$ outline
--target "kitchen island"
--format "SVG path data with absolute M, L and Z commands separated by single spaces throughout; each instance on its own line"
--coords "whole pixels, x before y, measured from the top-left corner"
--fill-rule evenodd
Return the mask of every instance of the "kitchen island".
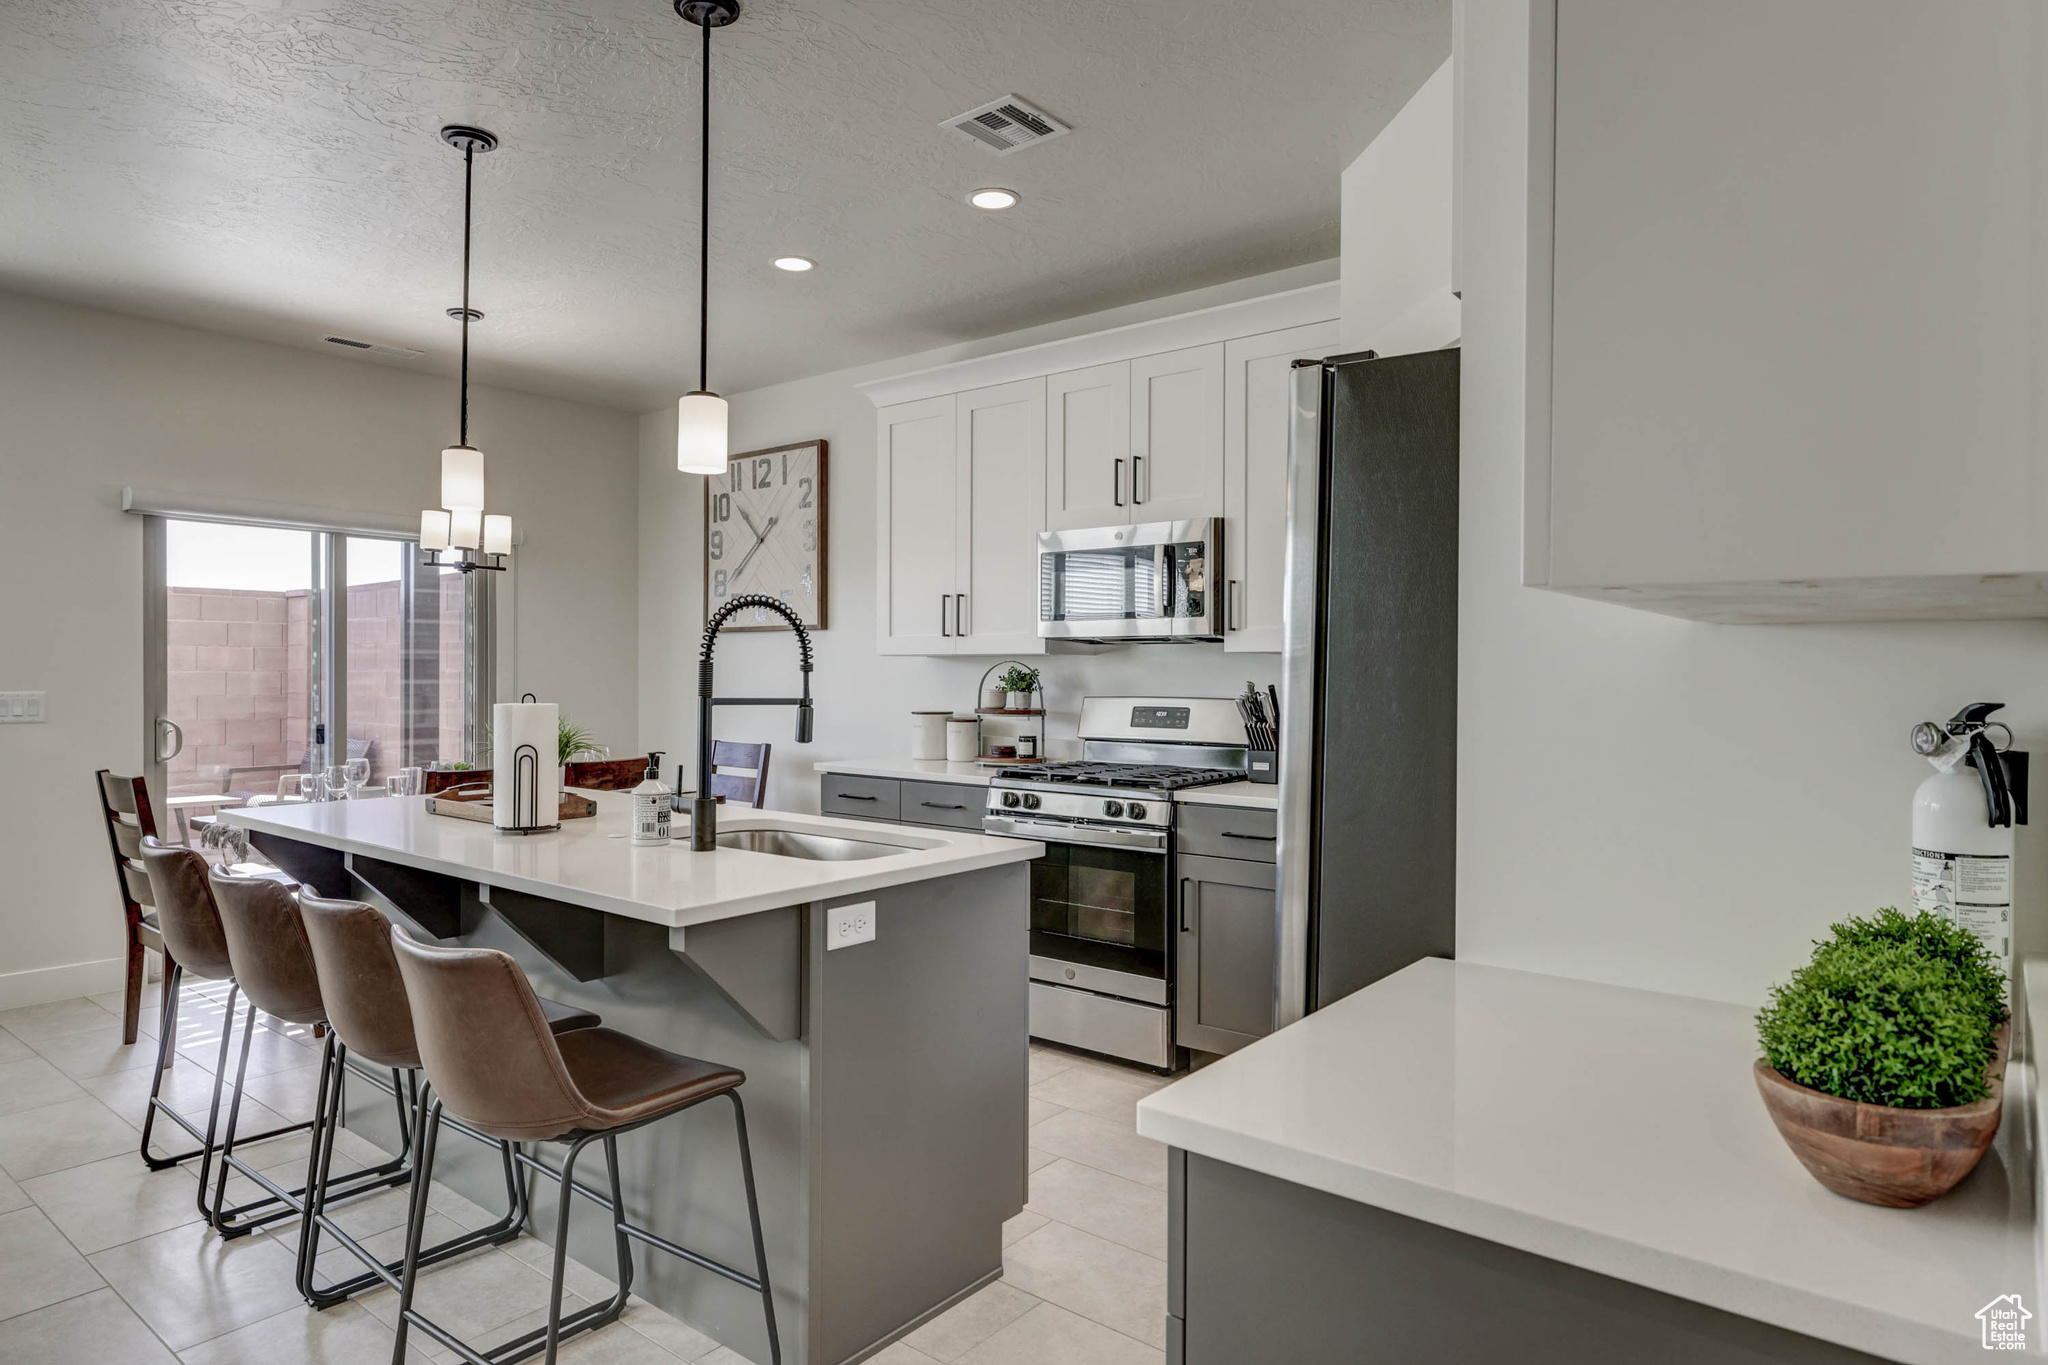
M 424 798 L 385 798 L 228 812 L 266 856 L 322 894 L 367 900 L 432 940 L 503 949 L 521 963 L 541 995 L 602 1014 L 605 1024 L 674 1051 L 742 1068 L 770 1272 L 787 1361 L 823 1365 L 860 1360 L 1001 1274 L 1001 1226 L 1026 1200 L 1027 865 L 1041 845 L 958 830 L 900 830 L 819 816 L 750 810 L 720 816 L 720 838 L 746 846 L 691 853 L 685 820 L 667 847 L 634 847 L 627 841 L 629 795 L 596 792 L 597 815 L 536 836 L 499 835 L 487 824 L 427 813 Z M 620 1139 L 627 1206 L 652 1229 L 736 1266 L 752 1262 L 731 1119 L 707 1107 Z M 763 1365 L 770 1356 L 755 1294 L 667 1256 L 639 1256 L 634 1291 Z M 490 1210 L 503 1204 L 496 1155 L 475 1143 L 444 1141 L 435 1175 Z M 388 1098 L 360 1086 L 348 1103 L 348 1126 L 394 1151 L 398 1142 Z M 574 1213 L 571 1253 L 589 1266 L 611 1264 L 610 1232 L 596 1206 Z M 872 939 L 828 933 L 834 907 L 868 905 Z M 552 1228 L 553 1190 L 537 1181 L 531 1229 Z
M 1137 1131 L 1170 1146 L 1169 1359 L 1200 1365 L 1260 1357 L 1307 1365 L 1365 1360 L 1584 1362 L 1958 1362 L 1983 1358 L 1981 1310 L 2012 1294 L 2037 1313 L 2035 1088 L 2030 1064 L 2011 1063 L 2001 1134 L 1978 1168 L 1947 1197 L 1919 1209 L 1880 1208 L 1839 1197 L 1812 1180 L 1775 1131 L 1756 1092 L 1754 1010 L 1743 1006 L 1440 959 L 1423 959 L 1139 1102 Z M 2028 962 L 2026 1018 L 2048 1008 L 2041 963 Z

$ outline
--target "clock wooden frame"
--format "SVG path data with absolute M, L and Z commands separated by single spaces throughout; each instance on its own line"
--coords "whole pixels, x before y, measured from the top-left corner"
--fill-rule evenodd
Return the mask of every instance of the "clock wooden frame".
M 822 438 L 732 454 L 729 458 L 729 467 L 751 459 L 815 448 L 817 453 L 816 524 L 816 585 L 817 615 L 815 623 L 806 622 L 806 630 L 817 631 L 827 629 L 829 602 L 829 441 Z M 702 597 L 706 620 L 714 609 L 712 594 L 713 568 L 711 559 L 712 503 L 722 476 L 707 476 L 704 481 L 703 519 L 701 529 L 702 551 Z M 743 614 L 737 615 L 722 629 L 727 632 L 756 632 L 789 631 L 787 623 L 778 618 L 763 624 L 740 624 Z

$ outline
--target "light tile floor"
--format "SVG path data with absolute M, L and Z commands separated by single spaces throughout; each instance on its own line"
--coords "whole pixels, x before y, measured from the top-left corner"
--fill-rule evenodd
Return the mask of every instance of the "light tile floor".
M 136 1046 L 122 1046 L 116 994 L 0 1012 L 0 1360 L 12 1365 L 359 1365 L 389 1360 L 396 1295 L 384 1288 L 318 1314 L 305 1307 L 292 1286 L 296 1223 L 224 1243 L 204 1226 L 196 1206 L 196 1163 L 151 1174 L 135 1153 L 156 1043 L 152 996 Z M 1164 1078 L 1053 1049 L 1031 1049 L 1031 1203 L 1005 1227 L 1005 1276 L 872 1359 L 880 1365 L 1158 1365 L 1163 1359 L 1166 1264 L 1166 1149 L 1135 1134 L 1134 1104 Z M 494 1341 L 539 1324 L 546 1300 L 546 1247 L 529 1238 L 433 1269 L 422 1280 L 422 1306 L 464 1337 Z M 618 1323 L 570 1342 L 559 1355 L 564 1365 L 749 1365 L 736 1353 L 638 1299 Z M 243 1131 L 258 1131 L 309 1116 L 317 1074 L 318 1045 L 307 1030 L 268 1021 L 253 1043 Z M 177 1059 L 164 1086 L 181 1111 L 204 1116 L 220 1036 L 223 992 L 203 985 L 186 992 Z M 344 1224 L 378 1250 L 397 1255 L 406 1196 L 395 1190 L 351 1204 Z M 429 1239 L 492 1221 L 492 1213 L 436 1186 Z M 249 1149 L 282 1184 L 299 1184 L 308 1143 L 302 1134 Z M 601 1275 L 572 1263 L 567 1308 L 609 1291 Z M 336 1162 L 362 1164 L 384 1155 L 344 1132 Z M 325 1277 L 352 1273 L 349 1254 L 333 1249 L 320 1258 Z M 453 1358 L 414 1334 L 417 1361 Z M 236 1175 L 229 1197 L 253 1198 L 255 1187 Z

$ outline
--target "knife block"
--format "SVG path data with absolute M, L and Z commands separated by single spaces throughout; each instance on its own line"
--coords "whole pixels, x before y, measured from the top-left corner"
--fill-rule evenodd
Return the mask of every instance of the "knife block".
M 1273 750 L 1247 749 L 1246 754 L 1246 778 L 1249 782 L 1264 784 L 1276 784 L 1278 779 L 1277 752 Z

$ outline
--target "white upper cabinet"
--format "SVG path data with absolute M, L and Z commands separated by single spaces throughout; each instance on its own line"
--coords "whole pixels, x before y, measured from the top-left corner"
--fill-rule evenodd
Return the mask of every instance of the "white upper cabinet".
M 956 397 L 948 395 L 881 409 L 878 427 L 878 578 L 877 649 L 882 654 L 935 654 L 956 652 L 958 525 L 960 519 Z
M 1211 567 L 1230 595 L 1226 649 L 1271 652 L 1280 650 L 1292 358 L 1324 355 L 1337 348 L 1338 286 L 1329 283 L 861 384 L 877 408 L 878 652 L 885 654 L 1033 655 L 1049 649 L 1038 633 L 1038 532 L 1224 517 L 1225 564 Z
M 1041 378 L 957 394 L 958 520 L 962 531 L 957 540 L 956 652 L 975 654 L 1036 654 L 1046 649 L 1037 632 L 1038 609 L 1037 534 L 1045 528 L 1047 384 Z
M 1051 375 L 1047 381 L 1046 529 L 1081 529 L 1132 522 L 1130 493 L 1132 401 L 1130 362 L 1119 362 Z
M 2036 406 L 2048 336 L 2036 202 L 2048 185 L 2031 149 L 2048 144 L 2037 5 L 2021 0 L 1929 5 L 1918 0 L 1555 0 L 1555 69 L 1531 71 L 1538 92 L 1554 95 L 1554 121 L 1536 123 L 1531 232 L 1552 231 L 1550 276 L 1530 279 L 1531 402 L 1548 398 L 1549 423 L 1530 423 L 1526 579 L 1534 584 L 1704 620 L 1761 621 L 2048 616 L 2048 492 Z M 1551 172 L 1542 177 L 1540 144 L 1548 131 Z
M 1339 324 L 1327 322 L 1231 341 L 1223 347 L 1223 443 L 1226 613 L 1224 646 L 1227 651 L 1278 652 L 1282 649 L 1283 602 L 1293 361 L 1327 356 L 1339 345 Z
M 1175 521 L 1218 516 L 1223 512 L 1224 343 L 1215 343 L 1137 359 L 1130 364 L 1130 479 L 1126 486 L 1129 515 L 1121 519 L 1136 522 Z

